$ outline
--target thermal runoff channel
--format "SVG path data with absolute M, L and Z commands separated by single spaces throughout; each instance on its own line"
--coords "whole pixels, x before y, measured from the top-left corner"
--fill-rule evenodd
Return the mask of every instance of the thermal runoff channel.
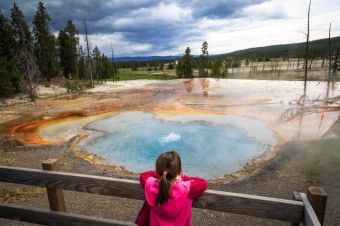
M 126 167 L 129 171 L 138 172 L 154 169 L 155 160 L 160 153 L 169 150 L 176 150 L 181 155 L 185 174 L 196 175 L 209 179 L 220 177 L 226 174 L 242 169 L 247 161 L 260 155 L 264 152 L 266 146 L 274 146 L 276 141 L 274 134 L 263 125 L 258 126 L 267 137 L 267 139 L 250 135 L 246 128 L 236 127 L 228 124 L 235 119 L 242 120 L 254 125 L 254 123 L 261 124 L 258 120 L 233 116 L 222 116 L 218 115 L 195 118 L 195 115 L 178 115 L 174 117 L 167 118 L 166 120 L 157 118 L 151 113 L 139 111 L 131 111 L 118 114 L 89 124 L 86 128 L 89 133 L 95 133 L 102 132 L 101 136 L 90 137 L 79 144 L 78 148 L 105 158 L 110 165 L 122 166 Z

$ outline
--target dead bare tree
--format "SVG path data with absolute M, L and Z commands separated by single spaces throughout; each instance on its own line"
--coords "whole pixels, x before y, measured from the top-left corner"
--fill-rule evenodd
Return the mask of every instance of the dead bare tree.
M 36 63 L 35 58 L 33 52 L 30 51 L 31 47 L 26 46 L 31 44 L 24 42 L 22 48 L 20 51 L 20 59 L 21 65 L 23 69 L 23 78 L 24 88 L 28 93 L 32 102 L 36 105 L 37 93 L 38 88 L 36 84 L 35 80 L 37 80 L 40 73 L 40 72 Z
M 26 28 L 26 33 L 24 28 L 25 24 L 20 17 L 20 13 L 13 13 L 13 20 L 18 30 L 19 40 L 19 59 L 23 74 L 22 73 L 23 88 L 29 95 L 32 102 L 36 105 L 37 93 L 38 88 L 36 84 L 38 80 L 40 73 L 34 54 L 34 49 L 33 44 L 30 40 L 29 33 L 27 32 L 28 28 Z
M 307 21 L 307 33 L 305 33 L 306 37 L 306 50 L 305 57 L 304 74 L 304 95 L 306 95 L 307 81 L 308 64 L 309 52 L 309 39 L 310 33 L 309 35 L 310 25 L 310 16 L 311 0 L 309 2 L 308 10 Z
M 329 63 L 328 79 L 327 80 L 329 84 L 331 79 L 332 64 L 332 60 L 331 57 L 332 59 L 331 48 L 331 24 L 330 22 L 329 28 L 329 32 L 328 47 L 329 48 L 328 53 L 328 62 L 329 60 L 328 65 Z
M 90 54 L 90 50 L 88 37 L 87 30 L 86 21 L 84 20 L 85 35 L 85 39 L 87 47 L 87 65 L 88 69 L 87 71 L 90 75 L 90 86 L 93 87 L 94 87 L 93 76 L 93 71 L 92 62 Z
M 22 72 L 22 86 L 23 90 L 29 94 L 31 100 L 36 106 L 37 90 L 38 89 L 37 84 L 39 78 L 40 72 L 36 63 L 36 60 L 34 56 L 34 51 L 33 40 L 30 33 L 29 28 L 26 23 L 23 15 L 18 6 L 14 3 L 11 11 L 12 21 L 12 25 L 14 29 L 14 33 L 18 42 L 18 58 Z
M 311 0 L 309 2 L 307 18 L 307 33 L 305 33 L 306 37 L 306 50 L 304 62 L 304 90 L 303 94 L 300 99 L 301 103 L 298 107 L 297 109 L 297 113 L 299 116 L 299 126 L 298 139 L 300 138 L 301 128 L 304 114 L 305 110 L 305 105 L 306 99 L 308 99 L 306 92 L 307 90 L 307 82 L 308 68 L 309 50 L 309 38 L 310 18 L 310 14 Z

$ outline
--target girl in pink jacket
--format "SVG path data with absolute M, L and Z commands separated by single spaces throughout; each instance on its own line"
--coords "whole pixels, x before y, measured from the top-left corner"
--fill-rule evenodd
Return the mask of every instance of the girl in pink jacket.
M 146 200 L 135 222 L 137 225 L 142 226 L 148 225 L 155 226 L 157 225 L 162 226 L 191 226 L 191 208 L 193 200 L 206 190 L 207 186 L 207 182 L 203 179 L 195 177 L 181 176 L 181 159 L 177 152 L 173 151 L 171 151 L 160 154 L 156 162 L 156 171 L 149 171 L 145 172 L 140 175 L 140 182 L 145 191 Z

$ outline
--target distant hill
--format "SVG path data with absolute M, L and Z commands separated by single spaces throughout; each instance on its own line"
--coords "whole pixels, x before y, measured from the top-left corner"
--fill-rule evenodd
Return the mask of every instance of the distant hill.
M 161 60 L 161 61 L 165 60 L 169 60 L 181 58 L 183 56 L 176 55 L 178 56 L 149 56 L 141 57 L 143 56 L 131 57 L 117 57 L 113 58 L 113 61 L 116 62 L 124 62 L 139 61 L 137 62 L 146 61 L 150 61 Z M 112 58 L 108 58 L 111 59 L 112 61 Z
M 244 59 L 256 59 L 267 60 L 271 58 L 301 58 L 305 57 L 306 45 L 305 41 L 300 43 L 286 44 L 252 48 L 236 51 L 229 53 L 217 55 L 210 55 L 211 58 L 215 58 L 236 57 Z M 178 59 L 183 56 L 181 55 L 169 56 L 144 56 L 130 57 L 117 57 L 113 58 L 113 62 L 135 62 L 154 61 L 158 61 L 173 60 Z M 326 39 L 313 40 L 309 42 L 309 52 L 310 56 L 315 57 L 323 57 L 328 56 L 328 43 L 329 41 L 327 37 Z M 331 38 L 331 47 L 334 54 L 340 46 L 340 36 Z
M 305 57 L 306 46 L 306 42 L 297 43 L 280 45 L 276 45 L 261 47 L 251 48 L 214 56 L 215 57 L 237 57 L 245 59 L 246 58 L 252 59 L 253 58 L 261 59 L 276 58 L 301 58 Z M 323 57 L 328 55 L 329 44 L 329 40 L 327 39 L 322 39 L 311 41 L 309 43 L 309 53 L 311 57 Z M 331 38 L 331 48 L 334 55 L 339 47 L 340 49 L 340 36 Z

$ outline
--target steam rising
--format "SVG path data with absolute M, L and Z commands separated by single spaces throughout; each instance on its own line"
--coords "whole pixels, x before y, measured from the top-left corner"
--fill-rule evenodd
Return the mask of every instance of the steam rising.
M 168 134 L 168 135 L 161 138 L 161 143 L 164 144 L 177 141 L 181 139 L 181 138 L 180 134 L 177 134 L 172 132 Z

